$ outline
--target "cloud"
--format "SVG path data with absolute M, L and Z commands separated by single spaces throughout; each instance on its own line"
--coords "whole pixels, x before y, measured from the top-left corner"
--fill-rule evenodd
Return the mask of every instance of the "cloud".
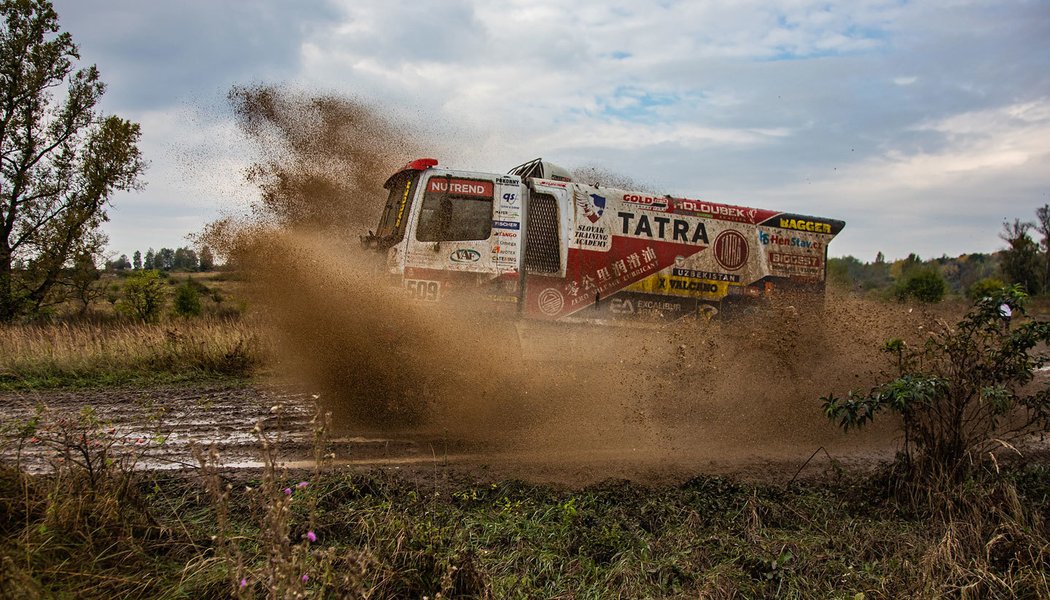
M 1050 172 L 1047 149 L 1050 88 L 1050 13 L 1041 2 L 954 1 L 951 5 L 901 2 L 897 0 L 692 2 L 670 0 L 642 6 L 630 2 L 530 0 L 405 3 L 354 0 L 146 3 L 131 0 L 57 1 L 59 12 L 89 62 L 97 62 L 110 86 L 106 107 L 143 120 L 155 203 L 180 214 L 203 211 L 214 182 L 236 180 L 247 159 L 220 106 L 231 84 L 258 81 L 287 82 L 302 89 L 348 94 L 379 107 L 449 165 L 498 171 L 539 155 L 570 166 L 598 163 L 671 193 L 846 218 L 850 224 L 831 249 L 871 257 L 879 248 L 891 256 L 996 249 L 998 222 L 1007 216 L 1025 216 L 1048 199 Z M 111 228 L 115 245 L 137 237 L 116 216 Z M 186 148 L 209 158 L 186 166 Z M 232 198 L 247 191 L 223 191 Z

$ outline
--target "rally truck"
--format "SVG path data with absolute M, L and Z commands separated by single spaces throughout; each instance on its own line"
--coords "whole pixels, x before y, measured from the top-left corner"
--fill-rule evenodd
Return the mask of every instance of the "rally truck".
M 426 157 L 408 163 L 385 182 L 389 193 L 377 230 L 361 238 L 364 246 L 384 255 L 382 271 L 411 298 L 424 302 L 466 302 L 467 296 L 497 311 L 517 312 L 525 318 L 556 321 L 676 320 L 683 318 L 709 318 L 747 304 L 760 303 L 787 290 L 823 291 L 829 243 L 845 225 L 839 220 L 601 186 L 601 182 L 574 181 L 568 171 L 539 158 L 501 174 L 449 169 Z

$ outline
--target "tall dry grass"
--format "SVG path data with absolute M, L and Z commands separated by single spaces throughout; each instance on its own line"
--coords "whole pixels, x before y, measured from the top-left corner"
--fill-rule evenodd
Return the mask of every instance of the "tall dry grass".
M 70 385 L 112 384 L 124 381 L 159 379 L 167 380 L 208 376 L 245 376 L 263 363 L 268 352 L 268 345 L 250 321 L 239 319 L 202 318 L 154 324 L 126 322 L 0 326 L 0 389 Z

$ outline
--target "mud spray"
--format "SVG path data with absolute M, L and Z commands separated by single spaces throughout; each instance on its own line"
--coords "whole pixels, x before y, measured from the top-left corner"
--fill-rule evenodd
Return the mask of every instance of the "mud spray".
M 918 335 L 927 317 L 903 307 L 864 301 L 832 293 L 815 307 L 787 297 L 770 313 L 726 321 L 645 329 L 545 326 L 495 318 L 464 304 L 449 310 L 412 303 L 384 283 L 372 257 L 359 250 L 355 238 L 376 221 L 384 199 L 383 180 L 409 158 L 428 154 L 399 129 L 360 104 L 337 98 L 312 98 L 273 88 L 239 88 L 230 95 L 243 129 L 258 145 L 262 159 L 249 174 L 262 190 L 262 201 L 251 216 L 213 228 L 250 276 L 253 293 L 279 349 L 278 373 L 317 393 L 342 430 L 354 431 L 383 429 L 453 440 L 473 452 L 516 458 L 532 464 L 577 464 L 618 477 L 629 464 L 690 468 L 711 462 L 796 460 L 823 446 L 836 453 L 893 452 L 897 428 L 890 420 L 861 436 L 844 437 L 821 413 L 820 395 L 871 385 L 886 362 L 877 349 L 887 337 Z

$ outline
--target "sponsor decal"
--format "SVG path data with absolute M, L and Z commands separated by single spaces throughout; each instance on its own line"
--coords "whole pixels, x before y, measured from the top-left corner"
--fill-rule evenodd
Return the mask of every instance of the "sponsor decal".
M 723 220 L 750 223 L 755 223 L 759 217 L 765 218 L 771 212 L 757 209 L 712 203 L 697 200 L 683 199 L 677 199 L 677 208 L 681 211 Z
M 454 179 L 441 177 L 432 177 L 428 183 L 427 192 L 444 193 L 446 192 L 461 196 L 493 198 L 493 182 L 489 181 L 458 179 Z
M 778 227 L 804 231 L 830 234 L 832 229 L 830 224 L 812 220 L 796 219 L 780 218 Z
M 502 198 L 505 203 L 513 205 L 517 201 L 517 197 L 515 193 L 504 193 Z
M 819 256 L 773 252 L 769 252 L 769 260 L 771 272 L 777 276 L 798 277 L 810 279 L 823 279 L 823 259 Z
M 412 182 L 410 178 L 405 185 L 395 222 L 395 229 L 400 230 L 405 208 L 407 205 Z
M 823 248 L 823 243 L 819 241 L 813 241 L 801 239 L 797 237 L 790 237 L 763 232 L 759 232 L 759 241 L 764 245 L 771 245 L 795 247 L 799 248 L 819 250 Z
M 554 181 L 548 180 L 541 180 L 537 182 L 537 184 L 549 187 L 563 188 L 567 188 L 567 183 L 563 182 Z
M 518 186 L 520 182 L 517 179 L 508 177 L 500 177 L 496 179 L 496 184 L 504 186 Z
M 520 222 L 501 220 L 494 220 L 493 223 L 493 227 L 497 229 L 518 230 L 520 229 Z
M 771 264 L 777 265 L 821 268 L 823 260 L 818 256 L 801 255 L 770 252 L 769 255 Z
M 565 303 L 563 295 L 557 290 L 553 288 L 547 288 L 540 293 L 538 301 L 539 308 L 542 313 L 552 316 L 560 313 Z
M 606 204 L 606 198 L 597 194 L 589 193 L 585 193 L 575 188 L 573 191 L 574 200 L 577 206 L 591 223 L 596 223 L 601 217 L 604 211 Z
M 680 207 L 684 210 L 736 220 L 746 220 L 748 217 L 746 208 L 723 205 L 691 200 L 681 200 Z
M 468 263 L 480 261 L 481 256 L 478 251 L 471 249 L 458 249 L 448 256 L 452 262 L 459 263 Z
M 636 204 L 656 210 L 666 211 L 668 208 L 668 202 L 666 197 L 660 197 L 646 196 L 635 194 L 625 194 L 623 197 L 623 201 L 629 203 Z
M 728 271 L 737 271 L 747 263 L 749 252 L 747 240 L 742 234 L 734 230 L 725 230 L 718 235 L 714 243 L 714 253 L 717 263 Z
M 712 294 L 720 292 L 718 284 L 705 281 L 695 280 L 685 280 L 665 277 L 659 279 L 659 287 L 676 291 L 710 293 Z
M 828 235 L 836 235 L 844 226 L 844 222 L 836 220 L 820 218 L 794 214 L 781 213 L 762 222 L 761 224 L 785 229 L 789 229 Z
M 631 297 L 623 298 L 615 297 L 610 300 L 609 309 L 611 313 L 622 315 L 665 316 L 676 317 L 682 314 L 685 308 L 683 302 L 657 299 L 647 299 L 639 297 Z
M 633 252 L 622 259 L 615 261 L 591 271 L 585 272 L 564 284 L 563 290 L 569 297 L 570 308 L 574 308 L 582 303 L 591 299 L 596 294 L 603 294 L 620 289 L 626 283 L 659 270 L 659 264 L 657 254 L 654 248 L 647 246 L 639 251 Z
M 735 283 L 739 283 L 741 279 L 739 275 L 704 271 L 680 268 L 672 268 L 672 276 L 713 281 Z
M 599 225 L 590 225 L 582 224 L 578 225 L 574 233 L 574 241 L 577 246 L 587 249 L 592 249 L 596 248 L 604 250 L 610 246 L 610 235 L 607 229 Z
M 704 223 L 699 221 L 692 223 L 687 220 L 661 216 L 654 216 L 650 219 L 649 215 L 626 212 L 617 212 L 621 222 L 621 235 L 630 235 L 693 244 L 709 242 Z

